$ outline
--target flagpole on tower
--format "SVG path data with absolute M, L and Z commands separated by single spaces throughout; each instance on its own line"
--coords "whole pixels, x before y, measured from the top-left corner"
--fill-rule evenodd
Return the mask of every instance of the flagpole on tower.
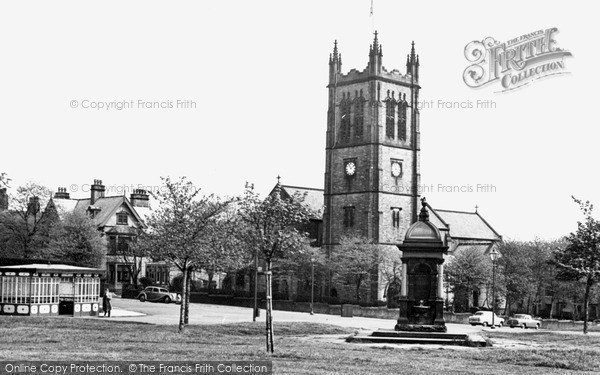
M 375 28 L 374 23 L 375 23 L 374 10 L 374 0 L 371 0 L 370 12 L 370 16 L 372 25 L 372 30 L 373 34 L 375 32 Z

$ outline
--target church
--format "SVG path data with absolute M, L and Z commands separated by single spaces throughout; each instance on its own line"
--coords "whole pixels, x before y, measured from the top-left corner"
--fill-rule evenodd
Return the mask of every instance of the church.
M 323 216 L 311 219 L 314 228 L 309 231 L 312 239 L 330 255 L 339 248 L 340 240 L 345 235 L 361 236 L 379 247 L 388 247 L 395 250 L 402 243 L 407 230 L 417 219 L 420 208 L 420 120 L 417 105 L 420 90 L 419 77 L 420 62 L 413 43 L 406 61 L 406 71 L 403 75 L 399 70 L 388 70 L 382 65 L 383 55 L 376 31 L 370 48 L 368 65 L 361 71 L 353 69 L 346 73 L 342 73 L 342 57 L 336 40 L 329 62 L 328 102 L 324 188 L 319 189 L 280 185 L 283 197 L 299 193 L 305 195 L 307 204 Z M 460 247 L 475 247 L 486 253 L 503 239 L 478 212 L 451 211 L 433 208 L 428 204 L 431 220 L 441 232 L 450 255 Z M 366 298 L 371 302 L 386 300 L 387 282 L 380 279 L 381 270 L 377 271 Z M 331 284 L 325 294 L 337 287 Z M 475 296 L 474 304 L 478 305 L 479 296 Z

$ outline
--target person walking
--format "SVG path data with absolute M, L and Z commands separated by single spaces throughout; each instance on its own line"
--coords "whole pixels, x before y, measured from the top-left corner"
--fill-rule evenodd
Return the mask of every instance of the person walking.
M 104 317 L 108 316 L 109 318 L 111 315 L 111 311 L 112 307 L 111 303 L 112 295 L 109 290 L 110 289 L 106 288 L 104 293 L 103 300 L 103 305 Z

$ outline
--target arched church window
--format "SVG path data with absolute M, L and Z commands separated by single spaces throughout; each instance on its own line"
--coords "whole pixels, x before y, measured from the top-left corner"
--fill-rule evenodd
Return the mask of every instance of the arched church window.
M 365 100 L 361 96 L 355 100 L 354 109 L 355 116 L 354 119 L 354 136 L 356 139 L 360 139 L 363 137 L 364 119 L 364 104 Z
M 395 114 L 395 110 L 396 104 L 394 100 L 388 98 L 386 101 L 386 137 L 389 138 L 393 139 L 395 138 L 394 134 Z
M 397 207 L 393 207 L 391 208 L 392 218 L 392 226 L 395 228 L 399 228 L 400 226 L 400 210 L 401 212 L 402 208 Z
M 401 140 L 405 141 L 407 137 L 407 102 L 403 100 L 399 102 L 398 111 L 398 138 Z
M 351 103 L 349 99 L 343 99 L 340 105 L 341 109 L 341 125 L 340 123 L 341 131 L 341 142 L 348 142 L 350 138 L 351 114 Z
M 354 214 L 355 208 L 352 206 L 348 207 L 344 207 L 344 214 L 343 223 L 344 227 L 349 228 L 354 227 L 354 218 L 355 220 Z

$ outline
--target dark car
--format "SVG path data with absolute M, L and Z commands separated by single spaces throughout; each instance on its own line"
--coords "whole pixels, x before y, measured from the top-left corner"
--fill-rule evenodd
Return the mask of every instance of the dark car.
M 149 286 L 139 293 L 137 297 L 141 302 L 149 301 L 154 302 L 160 302 L 169 303 L 173 302 L 177 303 L 181 303 L 181 295 L 174 293 L 169 292 L 169 290 L 165 288 L 156 286 Z

